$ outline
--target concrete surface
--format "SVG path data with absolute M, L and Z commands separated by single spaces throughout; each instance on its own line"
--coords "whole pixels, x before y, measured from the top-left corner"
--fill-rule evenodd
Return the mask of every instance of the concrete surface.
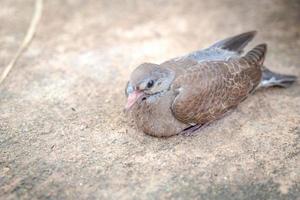
M 300 199 L 300 88 L 298 83 L 288 89 L 270 89 L 257 92 L 240 105 L 237 110 L 191 137 L 177 136 L 166 139 L 153 138 L 137 131 L 122 111 L 125 102 L 124 85 L 130 73 L 139 63 L 147 61 L 159 62 L 208 45 L 219 39 L 246 31 L 256 29 L 260 34 L 251 46 L 261 42 L 267 42 L 269 46 L 266 63 L 271 69 L 300 76 L 300 2 L 296 0 L 235 1 L 231 0 L 206 1 L 154 0 L 150 1 L 116 0 L 89 1 L 83 0 L 45 1 L 45 10 L 35 39 L 6 80 L 0 87 L 0 199 L 195 199 Z M 0 15 L 0 71 L 12 57 L 25 34 L 33 9 L 33 0 L 1 0 Z

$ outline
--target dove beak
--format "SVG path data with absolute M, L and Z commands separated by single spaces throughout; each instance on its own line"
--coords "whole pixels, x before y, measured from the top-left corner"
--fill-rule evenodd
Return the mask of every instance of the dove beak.
M 127 99 L 127 102 L 125 108 L 127 110 L 131 108 L 136 102 L 139 98 L 143 96 L 144 93 L 140 91 L 136 90 L 131 93 L 129 95 Z

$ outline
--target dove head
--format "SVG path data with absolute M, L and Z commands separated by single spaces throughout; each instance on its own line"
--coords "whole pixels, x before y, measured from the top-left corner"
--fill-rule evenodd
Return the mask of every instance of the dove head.
M 159 65 L 148 63 L 144 63 L 139 66 L 133 71 L 127 84 L 125 92 L 127 96 L 127 103 L 124 109 L 129 109 L 140 99 L 145 99 L 150 96 L 159 94 L 164 92 L 168 90 L 174 77 L 174 73 L 170 70 L 165 68 L 161 68 Z

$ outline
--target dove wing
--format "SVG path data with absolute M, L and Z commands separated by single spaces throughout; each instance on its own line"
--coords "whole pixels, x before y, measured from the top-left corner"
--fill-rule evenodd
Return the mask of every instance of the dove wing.
M 220 117 L 228 110 L 235 107 L 248 96 L 249 93 L 255 89 L 260 82 L 261 78 L 261 68 L 266 50 L 266 45 L 263 44 L 256 47 L 242 58 L 236 59 L 231 59 L 227 61 L 215 61 L 203 62 L 188 68 L 181 74 L 176 77 L 171 88 L 177 95 L 173 102 L 171 108 L 174 115 L 177 119 L 185 123 L 194 124 L 204 124 Z
M 191 60 L 196 62 L 198 63 L 206 61 L 217 61 L 224 60 L 224 61 L 234 57 L 236 58 L 239 57 L 243 50 L 251 40 L 255 37 L 256 33 L 256 31 L 249 31 L 251 32 L 247 32 L 227 38 L 217 42 L 208 48 L 204 49 L 201 49 L 179 57 L 171 59 L 170 61 L 187 60 L 190 62 Z

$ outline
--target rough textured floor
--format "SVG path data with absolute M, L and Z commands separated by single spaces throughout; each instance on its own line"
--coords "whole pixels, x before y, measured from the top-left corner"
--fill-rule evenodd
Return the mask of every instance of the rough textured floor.
M 217 0 L 213 1 L 169 0 L 136 1 L 132 0 L 65 0 L 45 1 L 45 10 L 35 39 L 0 88 L 0 199 L 155 199 L 159 197 L 165 199 L 300 199 L 300 88 L 298 83 L 287 89 L 276 88 L 257 92 L 241 104 L 234 112 L 190 137 L 177 136 L 166 139 L 153 138 L 137 131 L 122 111 L 125 103 L 124 86 L 131 71 L 142 62 L 158 62 L 204 47 L 220 39 L 253 29 L 260 32 L 250 47 L 260 42 L 267 42 L 269 47 L 265 64 L 273 70 L 300 76 L 300 2 L 296 0 L 267 0 L 261 1 Z M 27 29 L 33 10 L 34 0 L 1 0 L 0 15 L 0 72 L 14 55 Z

